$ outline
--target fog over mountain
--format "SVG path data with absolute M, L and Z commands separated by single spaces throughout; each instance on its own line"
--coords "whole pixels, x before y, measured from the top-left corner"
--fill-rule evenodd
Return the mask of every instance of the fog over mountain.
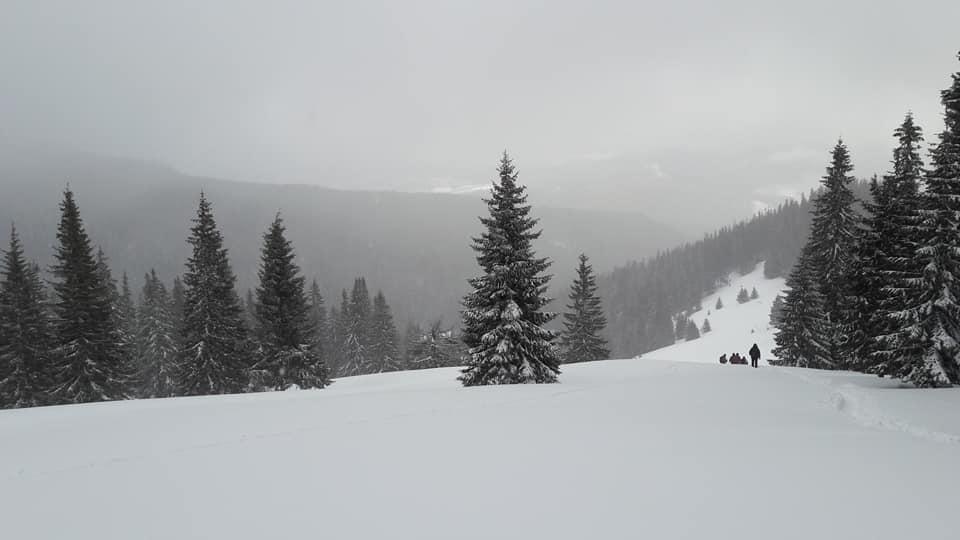
M 427 323 L 442 316 L 449 325 L 457 324 L 460 299 L 467 289 L 466 279 L 478 272 L 468 240 L 482 231 L 477 217 L 485 210 L 478 194 L 468 195 L 333 190 L 316 186 L 256 184 L 185 175 L 162 165 L 31 146 L 0 144 L 0 219 L 4 223 L 15 221 L 29 256 L 44 265 L 50 264 L 58 220 L 58 205 L 67 183 L 74 191 L 93 242 L 102 246 L 117 277 L 126 270 L 138 289 L 144 273 L 153 267 L 168 284 L 182 270 L 189 253 L 186 239 L 201 189 L 213 203 L 216 220 L 222 229 L 241 292 L 256 285 L 262 235 L 277 212 L 282 212 L 305 275 L 319 280 L 329 304 L 338 305 L 341 288 L 349 288 L 355 276 L 364 275 L 372 288 L 383 288 L 399 319 Z M 679 243 L 685 236 L 636 212 L 560 209 L 538 204 L 534 213 L 545 231 L 537 249 L 555 261 L 553 293 L 564 298 L 580 252 L 589 252 L 599 270 L 609 270 L 622 262 L 625 254 L 645 256 Z M 562 310 L 562 301 L 552 308 Z
M 555 206 L 637 209 L 698 235 L 816 184 L 835 139 L 845 137 L 860 177 L 887 169 L 890 134 L 908 109 L 932 132 L 941 123 L 936 96 L 954 59 L 960 3 L 949 0 L 922 0 L 904 4 L 869 0 L 783 2 L 629 1 L 446 0 L 349 2 L 206 0 L 171 2 L 7 0 L 0 18 L 0 133 L 105 154 L 160 161 L 193 175 L 282 184 L 299 183 L 346 189 L 421 191 L 454 190 L 489 182 L 491 157 L 507 147 L 517 159 L 524 181 Z

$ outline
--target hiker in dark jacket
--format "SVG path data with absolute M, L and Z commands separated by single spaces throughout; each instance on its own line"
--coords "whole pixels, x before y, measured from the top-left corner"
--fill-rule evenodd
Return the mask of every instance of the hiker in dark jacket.
M 754 369 L 758 367 L 758 361 L 761 355 L 761 351 L 755 342 L 749 351 L 751 359 L 751 365 Z

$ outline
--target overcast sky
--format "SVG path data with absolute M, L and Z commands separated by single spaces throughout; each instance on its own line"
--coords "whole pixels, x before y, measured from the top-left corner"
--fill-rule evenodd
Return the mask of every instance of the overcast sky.
M 489 180 L 499 152 L 509 147 L 530 183 L 548 184 L 554 176 L 577 175 L 586 181 L 683 182 L 736 185 L 770 195 L 813 184 L 822 172 L 829 148 L 839 135 L 847 139 L 860 175 L 884 170 L 893 130 L 910 108 L 931 138 L 941 127 L 938 94 L 958 68 L 960 1 L 709 1 L 477 1 L 169 0 L 0 0 L 0 132 L 10 137 L 63 143 L 84 150 L 159 160 L 191 173 L 257 181 L 310 183 L 359 188 L 426 189 L 470 185 Z M 593 179 L 589 171 L 596 164 L 607 172 Z

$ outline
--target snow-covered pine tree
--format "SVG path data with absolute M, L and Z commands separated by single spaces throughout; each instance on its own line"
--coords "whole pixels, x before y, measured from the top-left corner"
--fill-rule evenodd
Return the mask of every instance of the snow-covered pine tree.
M 747 290 L 743 287 L 741 287 L 737 294 L 736 301 L 740 304 L 746 303 L 750 300 L 750 296 Z
M 564 327 L 560 337 L 560 344 L 564 363 L 572 363 L 608 359 L 610 354 L 606 341 L 602 335 L 607 325 L 600 298 L 597 293 L 596 277 L 586 255 L 581 253 L 576 276 L 571 286 L 569 297 L 571 303 L 567 305 L 568 312 L 563 315 Z
M 137 363 L 139 370 L 140 396 L 147 398 L 169 397 L 176 395 L 172 378 L 177 359 L 178 349 L 176 337 L 177 331 L 171 300 L 164 285 L 158 277 L 155 271 L 151 270 L 145 277 L 138 310 L 136 336 Z
M 868 349 L 871 354 L 869 370 L 882 375 L 898 376 L 907 358 L 919 355 L 918 343 L 902 330 L 914 327 L 905 317 L 909 310 L 908 299 L 916 295 L 908 294 L 921 278 L 923 273 L 923 259 L 917 256 L 921 197 L 918 189 L 924 173 L 920 150 L 923 139 L 922 131 L 909 112 L 894 134 L 899 144 L 893 153 L 893 169 L 884 179 L 884 198 L 886 202 L 883 220 L 877 226 L 884 238 L 884 252 L 878 268 L 879 301 L 871 319 Z
M 705 318 L 700 331 L 702 335 L 711 332 L 712 328 L 710 324 L 709 319 Z
M 827 349 L 823 342 L 824 337 L 823 320 L 823 300 L 819 293 L 815 280 L 815 270 L 812 265 L 809 246 L 803 250 L 786 283 L 788 289 L 776 326 L 777 330 L 775 336 L 776 348 L 772 351 L 778 360 L 771 360 L 770 364 L 797 367 L 820 368 L 831 367 Z
M 472 242 L 482 274 L 468 281 L 473 289 L 464 299 L 462 315 L 463 342 L 469 349 L 470 356 L 460 378 L 464 386 L 524 383 L 553 383 L 560 371 L 557 350 L 553 343 L 556 333 L 544 327 L 557 315 L 541 311 L 550 299 L 544 297 L 550 277 L 542 273 L 551 265 L 547 259 L 536 257 L 531 243 L 541 235 L 534 228 L 538 221 L 531 217 L 524 186 L 518 184 L 515 168 L 505 151 L 498 170 L 499 181 L 494 183 L 487 204 L 490 216 L 479 218 L 486 230 Z
M 398 351 L 398 337 L 392 314 L 389 306 L 382 291 L 378 291 L 374 298 L 370 324 L 371 344 L 369 352 L 370 372 L 377 373 L 395 371 L 403 369 L 402 359 Z
M 184 287 L 184 320 L 181 330 L 180 348 L 174 380 L 179 395 L 202 395 L 240 392 L 247 388 L 250 363 L 247 348 L 247 330 L 244 324 L 241 303 L 235 289 L 235 277 L 229 263 L 227 251 L 223 246 L 223 238 L 216 225 L 210 203 L 201 192 L 197 215 L 188 240 L 192 250 L 183 279 Z
M 22 246 L 15 228 L 11 227 L 9 248 L 5 251 L 0 272 L 2 279 L 0 283 L 0 408 L 19 408 L 43 405 L 49 402 L 47 393 L 50 388 L 52 335 L 49 318 L 44 303 L 43 285 L 36 268 L 25 260 Z
M 754 286 L 751 291 L 749 296 L 750 300 L 755 300 L 759 298 L 759 294 L 756 288 Z
M 278 214 L 264 235 L 255 301 L 256 313 L 256 333 L 261 357 L 258 365 L 269 373 L 269 384 L 276 390 L 284 390 L 293 386 L 303 389 L 325 387 L 330 381 L 327 367 L 315 349 L 316 329 L 309 313 L 310 308 L 304 290 L 305 281 L 294 261 L 295 255 L 292 245 L 286 237 L 282 219 Z
M 316 354 L 326 363 L 327 359 L 327 351 L 330 341 L 329 328 L 325 303 L 318 283 L 315 278 L 311 284 L 308 304 L 309 306 L 309 320 L 314 332 L 313 348 Z M 332 368 L 328 364 L 328 372 L 332 373 Z
M 341 366 L 340 376 L 351 376 L 370 373 L 371 367 L 369 360 L 370 338 L 370 315 L 372 310 L 369 292 L 364 277 L 359 277 L 355 279 L 347 309 L 348 325 L 345 330 L 343 362 Z
M 721 298 L 719 296 L 715 304 L 715 310 L 719 310 L 723 308 L 724 306 Z
M 924 179 L 925 187 L 919 213 L 919 224 L 914 232 L 919 241 L 915 256 L 920 275 L 913 278 L 908 277 L 904 298 L 905 309 L 892 314 L 893 320 L 902 328 L 896 341 L 896 354 L 900 358 L 891 366 L 881 368 L 881 373 L 900 377 L 919 386 L 943 386 L 960 383 L 960 257 L 960 235 L 956 234 L 960 226 L 960 72 L 952 74 L 952 86 L 941 93 L 941 101 L 945 109 L 945 128 L 939 135 L 939 140 L 931 155 L 931 167 Z
M 778 327 L 782 318 L 782 315 L 784 303 L 784 299 L 783 295 L 777 295 L 772 304 L 769 318 L 769 322 L 772 327 Z
M 844 279 L 843 298 L 841 306 L 842 317 L 836 329 L 844 335 L 841 348 L 842 364 L 848 370 L 867 371 L 872 360 L 871 347 L 875 312 L 879 306 L 882 283 L 880 279 L 880 270 L 886 251 L 885 246 L 889 223 L 886 216 L 889 208 L 887 179 L 882 185 L 874 175 L 870 183 L 871 201 L 863 203 L 865 212 L 860 218 L 856 234 L 855 257 L 858 263 L 850 266 Z
M 125 398 L 132 373 L 132 367 L 124 356 L 121 346 L 121 335 L 113 307 L 114 292 L 104 260 L 99 266 L 95 257 L 72 192 L 68 187 L 60 206 L 61 216 L 57 234 L 58 244 L 55 249 L 55 263 L 51 269 L 54 277 L 53 287 L 56 294 L 54 327 L 55 349 L 53 353 L 52 396 L 58 403 L 78 403 Z
M 693 320 L 689 320 L 685 338 L 688 342 L 700 338 L 700 332 L 696 324 Z
M 855 262 L 858 220 L 854 206 L 856 199 L 850 186 L 856 180 L 851 174 L 853 167 L 846 145 L 840 140 L 833 149 L 831 161 L 822 180 L 821 192 L 813 201 L 812 221 L 808 243 L 809 262 L 815 282 L 823 301 L 823 331 L 822 342 L 826 348 L 825 364 L 819 367 L 837 369 L 846 366 L 842 347 L 846 339 L 843 328 L 845 304 L 845 279 Z

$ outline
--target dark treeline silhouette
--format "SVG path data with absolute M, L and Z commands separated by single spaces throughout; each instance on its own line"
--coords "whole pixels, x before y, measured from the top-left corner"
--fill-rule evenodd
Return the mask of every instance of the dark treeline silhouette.
M 15 225 L 0 265 L 0 407 L 6 408 L 125 399 L 325 387 L 334 376 L 392 371 L 404 367 L 391 311 L 381 291 L 371 300 L 363 277 L 356 280 L 351 298 L 329 317 L 316 280 L 307 288 L 282 219 L 278 214 L 263 237 L 258 287 L 242 300 L 235 290 L 235 277 L 209 200 L 202 194 L 188 239 L 192 252 L 182 277 L 174 277 L 170 290 L 153 269 L 145 275 L 137 300 L 125 272 L 118 284 L 102 251 L 95 248 L 86 231 L 73 191 L 64 191 L 49 289 L 41 280 L 41 268 L 27 260 Z
M 773 319 L 778 329 L 775 364 L 826 369 L 847 369 L 900 378 L 919 386 L 937 387 L 960 384 L 960 170 L 960 71 L 952 75 L 952 85 L 941 93 L 945 124 L 930 152 L 928 168 L 922 159 L 923 134 L 909 113 L 894 133 L 896 141 L 889 173 L 870 183 L 871 196 L 863 215 L 854 211 L 852 161 L 843 142 L 837 144 L 812 210 L 813 222 L 809 238 L 787 281 L 789 290 Z

